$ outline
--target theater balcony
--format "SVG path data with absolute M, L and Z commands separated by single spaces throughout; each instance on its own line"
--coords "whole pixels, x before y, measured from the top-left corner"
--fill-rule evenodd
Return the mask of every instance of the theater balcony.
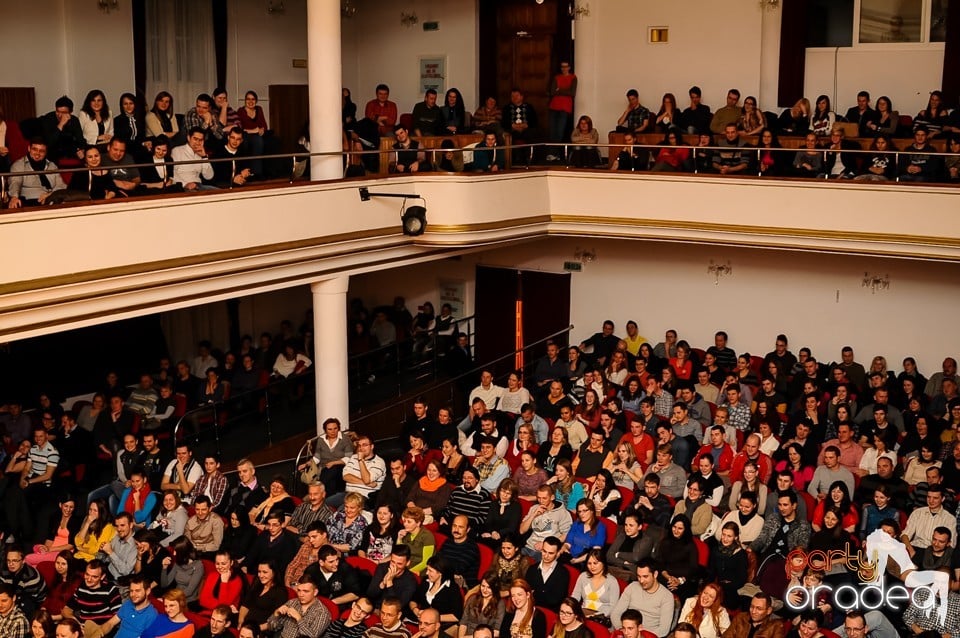
M 903 184 L 864 184 L 847 181 L 801 180 L 552 169 L 532 169 L 485 175 L 443 174 L 318 183 L 308 182 L 190 196 L 178 196 L 6 213 L 0 219 L 0 339 L 5 341 L 123 318 L 304 284 L 335 275 L 371 272 L 555 236 L 610 238 L 738 246 L 952 262 L 960 261 L 960 225 L 956 216 L 957 188 Z M 373 193 L 412 193 L 425 198 L 428 224 L 426 233 L 412 238 L 401 233 L 399 199 L 360 200 L 358 188 L 367 187 Z

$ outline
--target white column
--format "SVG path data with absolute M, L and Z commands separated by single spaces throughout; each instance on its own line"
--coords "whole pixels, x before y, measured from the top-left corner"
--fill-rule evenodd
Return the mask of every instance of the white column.
M 307 0 L 308 75 L 309 91 L 310 138 L 312 152 L 340 152 L 342 148 L 341 135 L 341 30 L 340 0 Z M 316 181 L 340 178 L 343 173 L 342 162 L 339 156 L 311 157 L 311 178 Z
M 340 420 L 346 430 L 349 426 L 349 408 L 347 362 L 347 306 L 346 299 L 349 277 L 345 275 L 312 283 L 311 288 L 313 299 L 315 349 L 314 367 L 315 371 L 317 423 L 317 435 L 322 435 L 321 423 L 327 418 L 334 417 Z
M 598 92 L 598 77 L 606 69 L 600 64 L 598 49 L 601 35 L 598 31 L 600 19 L 601 2 L 590 3 L 591 15 L 578 18 L 574 23 L 574 55 L 573 68 L 578 80 L 577 94 L 575 100 L 575 112 L 573 116 L 574 126 L 581 115 L 589 115 L 600 130 L 604 131 L 602 123 L 610 119 L 600 112 L 600 100 Z M 606 143 L 606 139 L 602 138 L 600 143 Z

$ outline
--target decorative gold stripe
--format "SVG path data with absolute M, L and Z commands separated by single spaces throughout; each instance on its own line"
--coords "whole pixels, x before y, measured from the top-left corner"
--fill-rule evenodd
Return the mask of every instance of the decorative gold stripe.
M 33 330 L 54 327 L 61 327 L 66 323 L 73 323 L 99 319 L 107 320 L 116 315 L 145 310 L 155 311 L 159 304 L 155 301 L 144 303 L 128 305 L 111 310 L 72 315 L 67 319 L 55 319 L 0 331 L 0 341 L 10 335 L 22 334 L 24 327 Z M 278 284 L 289 283 L 294 286 L 311 276 L 307 274 L 300 274 L 277 278 L 273 278 L 265 283 L 273 287 Z M 251 284 L 244 284 L 218 288 L 217 294 L 234 293 L 238 296 L 250 295 Z M 207 291 L 185 295 L 180 295 L 175 298 L 176 302 L 191 301 L 209 302 L 212 293 Z M 365 262 L 363 266 L 388 266 L 395 265 L 395 258 L 386 258 Z M 349 271 L 354 268 L 345 266 L 320 272 L 316 276 L 329 276 Z M 439 258 L 458 249 L 438 247 L 434 252 Z M 177 282 L 164 282 L 151 288 L 157 289 L 173 285 Z M 135 287 L 124 292 L 141 291 L 145 289 Z M 31 305 L 6 311 L 9 312 L 19 309 L 29 309 Z M 44 307 L 50 304 L 37 304 L 38 307 Z M 58 306 L 63 301 L 58 299 L 56 303 Z M 218 272 L 213 278 L 221 276 Z M 110 291 L 111 296 L 117 291 Z M 248 269 L 239 272 L 250 272 Z M 92 299 L 98 295 L 90 295 Z M 200 281 L 195 279 L 190 281 Z
M 93 270 L 9 283 L 0 285 L 0 295 L 88 282 L 117 277 L 154 273 L 162 270 L 201 265 L 215 262 L 261 256 L 282 252 L 323 246 L 343 242 L 398 235 L 400 231 L 399 226 L 395 227 L 391 227 L 367 230 L 264 245 L 239 249 L 228 250 L 143 263 Z M 278 261 L 271 265 L 281 265 L 298 261 L 294 260 Z M 356 251 L 344 251 L 329 256 L 342 256 Z M 410 240 L 400 240 L 395 245 L 411 244 Z M 247 269 L 238 269 L 226 273 L 241 271 Z
M 710 232 L 733 233 L 741 233 L 751 235 L 767 235 L 837 240 L 902 243 L 934 245 L 960 249 L 960 239 L 918 235 L 840 231 L 820 229 L 808 229 L 788 227 L 765 227 L 760 232 L 757 226 L 736 224 L 633 218 L 603 217 L 572 215 L 551 215 L 551 222 L 571 224 L 571 223 L 682 229 Z

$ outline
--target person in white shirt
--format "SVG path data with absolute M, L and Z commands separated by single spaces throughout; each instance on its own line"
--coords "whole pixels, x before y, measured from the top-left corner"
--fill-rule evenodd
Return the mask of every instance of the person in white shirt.
M 489 409 L 494 410 L 499 409 L 499 403 L 505 391 L 505 389 L 493 383 L 493 373 L 489 370 L 483 370 L 481 373 L 481 384 L 472 390 L 469 396 L 468 405 L 472 405 L 475 398 L 481 398 Z
M 287 378 L 292 375 L 301 374 L 312 366 L 312 362 L 306 355 L 296 352 L 295 347 L 291 344 L 287 344 L 281 354 L 277 356 L 273 368 L 273 375 L 280 377 Z
M 187 144 L 174 148 L 170 154 L 175 163 L 174 170 L 174 182 L 181 185 L 185 191 L 208 190 L 216 190 L 215 186 L 202 183 L 202 179 L 212 180 L 214 176 L 214 169 L 208 160 L 201 163 L 182 164 L 179 162 L 197 162 L 208 159 L 204 145 L 205 137 L 203 130 L 199 128 L 192 128 L 187 137 Z

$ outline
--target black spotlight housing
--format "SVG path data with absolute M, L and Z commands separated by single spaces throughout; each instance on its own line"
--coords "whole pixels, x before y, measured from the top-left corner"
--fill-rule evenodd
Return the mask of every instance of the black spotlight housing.
M 405 208 L 401 218 L 403 234 L 410 236 L 418 236 L 424 233 L 427 225 L 426 214 L 426 208 L 423 206 L 416 205 Z
M 421 235 L 425 232 L 427 224 L 426 215 L 427 210 L 425 206 L 418 205 L 406 207 L 406 199 L 419 199 L 425 203 L 425 199 L 416 194 L 394 193 L 371 193 L 368 188 L 362 187 L 358 189 L 361 201 L 365 202 L 375 197 L 400 198 L 404 200 L 401 212 L 402 231 L 404 235 L 411 236 L 417 236 Z

